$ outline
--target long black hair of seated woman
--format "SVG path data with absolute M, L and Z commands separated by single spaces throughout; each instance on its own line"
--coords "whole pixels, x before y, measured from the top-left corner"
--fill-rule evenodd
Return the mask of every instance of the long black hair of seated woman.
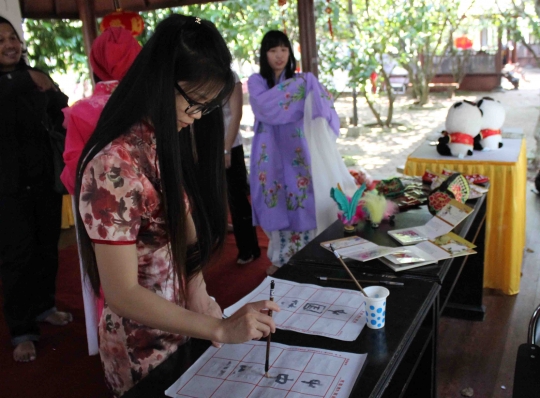
M 285 76 L 287 79 L 294 76 L 296 68 L 296 61 L 290 41 L 286 34 L 280 31 L 272 30 L 266 33 L 262 39 L 259 58 L 260 68 L 260 73 L 266 80 L 270 89 L 276 84 L 275 79 L 275 74 L 268 61 L 267 56 L 267 52 L 274 47 L 283 46 L 288 47 L 289 51 L 289 58 L 285 68 Z
M 178 132 L 175 98 L 175 82 L 182 81 L 187 94 L 194 93 L 202 94 L 220 92 L 211 104 L 219 104 L 229 96 L 234 87 L 234 78 L 231 69 L 231 55 L 222 37 L 212 23 L 198 18 L 174 14 L 161 22 L 109 99 L 101 115 L 95 130 L 82 152 L 77 169 L 76 194 L 78 229 L 81 240 L 83 264 L 95 293 L 99 292 L 100 285 L 95 256 L 78 210 L 83 172 L 90 160 L 111 141 L 128 132 L 132 125 L 144 120 L 154 127 L 167 231 L 170 239 L 171 258 L 175 275 L 181 278 L 193 276 L 209 259 L 213 251 L 222 245 L 226 231 L 226 199 L 224 166 L 223 115 L 219 108 L 195 121 L 192 135 L 189 127 Z M 187 275 L 185 266 L 187 249 L 186 234 L 187 219 L 184 198 L 186 194 L 189 199 L 190 210 L 195 223 L 201 260 L 198 267 Z M 181 282 L 180 293 L 184 297 Z
M 27 51 L 22 40 L 21 40 L 19 35 L 17 31 L 9 20 L 1 16 L 0 17 L 0 24 L 6 24 L 10 25 L 14 32 L 19 42 L 21 43 L 22 47 L 22 55 L 17 65 L 16 64 L 16 69 L 27 69 L 28 67 L 24 56 L 27 52 Z

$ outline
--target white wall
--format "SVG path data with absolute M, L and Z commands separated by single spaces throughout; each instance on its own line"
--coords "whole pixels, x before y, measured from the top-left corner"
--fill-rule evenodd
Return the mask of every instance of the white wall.
M 0 15 L 9 20 L 18 32 L 20 38 L 24 41 L 24 37 L 22 27 L 22 20 L 19 2 L 19 0 L 0 0 Z

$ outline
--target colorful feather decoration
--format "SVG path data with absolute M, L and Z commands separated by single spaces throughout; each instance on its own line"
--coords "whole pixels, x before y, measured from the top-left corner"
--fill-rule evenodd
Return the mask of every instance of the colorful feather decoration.
M 397 205 L 393 202 L 386 199 L 384 195 L 380 194 L 377 190 L 373 190 L 366 193 L 362 199 L 362 203 L 361 204 L 366 212 L 371 222 L 372 226 L 376 228 L 384 218 L 388 218 L 397 212 Z
M 343 213 L 342 215 L 344 223 L 352 223 L 357 210 L 358 205 L 363 194 L 366 188 L 366 184 L 364 184 L 359 188 L 356 191 L 351 198 L 347 197 L 338 184 L 338 188 L 331 188 L 330 193 L 331 198 L 337 203 L 338 207 Z

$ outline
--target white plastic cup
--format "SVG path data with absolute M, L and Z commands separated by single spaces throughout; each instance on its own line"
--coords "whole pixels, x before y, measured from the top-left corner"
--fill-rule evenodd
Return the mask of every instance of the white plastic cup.
M 366 312 L 367 326 L 372 329 L 379 329 L 385 326 L 386 310 L 386 299 L 390 294 L 389 290 L 381 286 L 371 286 L 363 289 L 368 296 L 365 298 L 366 304 Z

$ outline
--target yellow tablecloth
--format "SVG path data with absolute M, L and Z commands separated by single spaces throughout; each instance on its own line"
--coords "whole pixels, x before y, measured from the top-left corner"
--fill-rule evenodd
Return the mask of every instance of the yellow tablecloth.
M 522 260 L 525 243 L 526 201 L 526 145 L 524 139 L 504 139 L 502 148 L 498 150 L 489 152 L 474 152 L 473 156 L 462 158 L 439 156 L 434 146 L 430 146 L 428 142 L 424 143 L 408 157 L 405 167 L 405 175 L 422 175 L 427 169 L 438 174 L 445 168 L 458 171 L 464 174 L 481 174 L 490 177 L 490 189 L 487 195 L 486 230 L 484 268 L 484 287 L 502 290 L 506 294 L 513 295 L 519 293 Z
M 68 229 L 72 226 L 74 226 L 74 220 L 71 195 L 64 195 L 63 198 L 62 207 L 61 228 L 64 229 Z

